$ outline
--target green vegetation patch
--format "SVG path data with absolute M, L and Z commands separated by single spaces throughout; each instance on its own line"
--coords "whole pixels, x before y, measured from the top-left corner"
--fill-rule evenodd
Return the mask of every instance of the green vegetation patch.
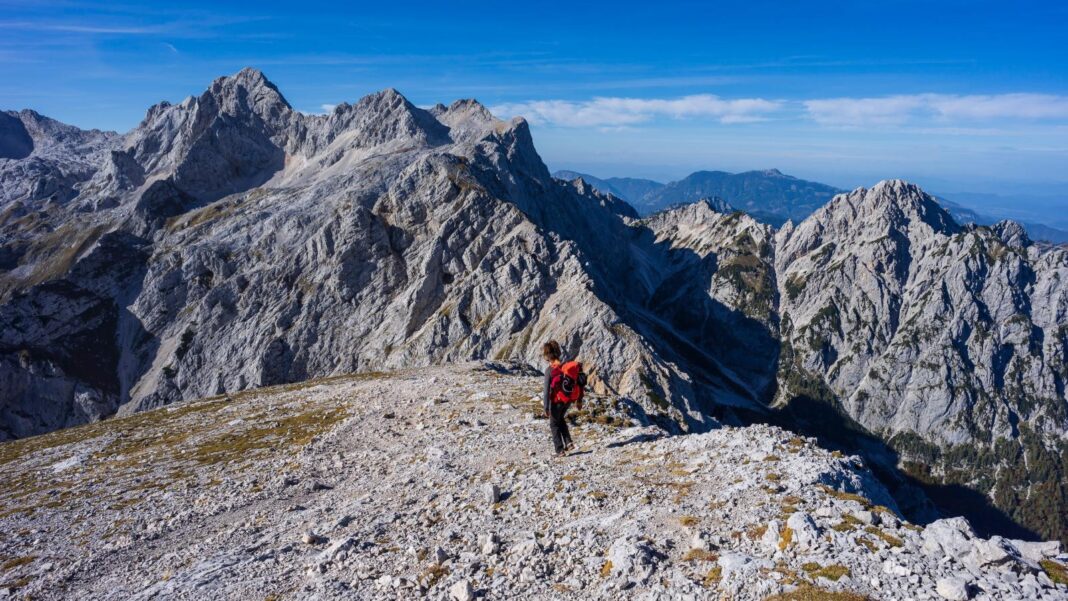
M 1040 561 L 1040 565 L 1046 573 L 1047 575 L 1055 584 L 1068 585 L 1068 568 L 1056 561 L 1047 559 Z
M 784 290 L 788 298 L 791 302 L 796 300 L 804 290 L 807 283 L 807 279 L 796 274 L 790 274 L 787 278 L 784 284 Z

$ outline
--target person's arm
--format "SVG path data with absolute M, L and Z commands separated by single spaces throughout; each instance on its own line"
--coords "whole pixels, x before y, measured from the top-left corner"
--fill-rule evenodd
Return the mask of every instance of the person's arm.
M 543 409 L 547 417 L 550 412 L 550 395 L 551 381 L 552 367 L 550 366 L 546 368 L 544 380 L 543 395 Z

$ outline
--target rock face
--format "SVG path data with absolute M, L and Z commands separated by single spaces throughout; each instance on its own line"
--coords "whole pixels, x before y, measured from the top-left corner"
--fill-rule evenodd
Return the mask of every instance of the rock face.
M 779 400 L 812 397 L 837 406 L 841 412 L 890 444 L 917 477 L 978 488 L 1016 520 L 1061 537 L 1068 535 L 1064 475 L 1068 469 L 1068 405 L 1064 396 L 1068 374 L 1068 253 L 1033 246 L 1018 225 L 1008 222 L 989 228 L 962 228 L 929 196 L 905 182 L 891 181 L 840 196 L 800 225 L 777 232 L 776 265 L 779 276 L 782 349 Z
M 725 597 L 746 601 L 797 590 L 815 600 L 839 591 L 876 599 L 929 599 L 964 593 L 975 599 L 1068 599 L 1068 586 L 1052 582 L 1046 570 L 1056 573 L 1060 547 L 977 537 L 964 519 L 943 520 L 921 528 L 904 520 L 890 496 L 859 457 L 829 452 L 785 430 L 764 425 L 725 428 L 677 437 L 645 424 L 620 397 L 592 395 L 571 428 L 580 453 L 561 459 L 553 457 L 547 425 L 534 398 L 542 379 L 527 368 L 499 364 L 454 365 L 337 377 L 185 403 L 0 445 L 0 552 L 6 559 L 3 585 L 9 595 L 39 599 L 266 598 L 284 594 L 321 599 L 433 598 L 438 599 L 700 599 Z M 879 516 L 878 525 L 861 523 L 852 517 L 863 510 Z M 501 488 L 496 503 L 485 496 L 485 482 Z
M 671 327 L 675 310 L 652 302 L 669 274 L 659 266 L 666 252 L 644 228 L 632 227 L 634 212 L 624 203 L 582 184 L 554 181 L 535 152 L 525 121 L 501 122 L 472 100 L 422 111 L 392 89 L 335 108 L 331 115 L 308 117 L 293 110 L 260 72 L 249 69 L 215 82 L 200 96 L 152 107 L 139 127 L 109 144 L 75 196 L 18 217 L 32 208 L 18 194 L 4 196 L 3 249 L 9 268 L 1 278 L 13 335 L 0 352 L 7 353 L 2 436 L 23 436 L 70 424 L 48 416 L 74 414 L 75 394 L 34 392 L 56 379 L 70 392 L 87 384 L 65 364 L 38 350 L 50 339 L 30 319 L 41 302 L 18 300 L 50 282 L 63 281 L 68 294 L 83 302 L 109 302 L 110 336 L 69 314 L 72 355 L 97 353 L 97 339 L 118 348 L 100 357 L 110 387 L 96 388 L 108 407 L 125 413 L 182 399 L 345 372 L 400 367 L 474 358 L 520 358 L 537 364 L 541 343 L 553 336 L 591 366 L 596 388 L 627 394 L 669 422 L 700 430 L 714 423 L 711 400 L 720 388 L 737 402 L 757 406 L 758 396 L 737 383 L 701 349 L 713 323 L 691 335 Z M 13 359 L 29 352 L 48 364 L 34 371 Z M 100 274 L 91 266 L 114 260 L 123 267 Z M 43 406 L 38 416 L 29 415 L 35 402 Z
M 338 374 L 487 359 L 540 363 L 540 344 L 553 337 L 590 368 L 594 390 L 629 398 L 635 413 L 674 431 L 698 431 L 790 410 L 817 421 L 841 420 L 875 438 L 864 449 L 886 469 L 904 468 L 922 481 L 964 487 L 1009 513 L 1007 517 L 1049 536 L 1066 537 L 1068 294 L 1068 252 L 1035 244 L 1012 222 L 986 228 L 960 226 L 925 193 L 899 180 L 838 196 L 806 220 L 775 230 L 713 198 L 640 219 L 620 198 L 598 192 L 584 180 L 554 180 L 538 156 L 525 121 L 500 122 L 474 100 L 421 110 L 390 89 L 314 117 L 298 113 L 260 72 L 248 68 L 177 104 L 160 103 L 127 135 L 80 131 L 29 112 L 3 113 L 0 135 L 0 438 L 16 438 L 183 400 Z

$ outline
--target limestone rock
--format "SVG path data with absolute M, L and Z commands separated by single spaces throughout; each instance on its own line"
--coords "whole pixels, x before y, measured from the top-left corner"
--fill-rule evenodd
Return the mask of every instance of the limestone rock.
M 449 597 L 451 601 L 473 601 L 474 597 L 474 591 L 469 580 L 463 579 L 453 584 L 449 590 Z
M 936 592 L 943 598 L 952 601 L 967 601 L 970 597 L 969 590 L 967 584 L 963 579 L 954 577 L 940 578 L 936 584 Z

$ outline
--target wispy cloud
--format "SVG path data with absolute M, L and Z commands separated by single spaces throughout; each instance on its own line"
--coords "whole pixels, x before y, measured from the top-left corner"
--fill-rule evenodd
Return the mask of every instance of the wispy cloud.
M 86 25 L 73 23 L 51 22 L 5 21 L 0 21 L 0 29 L 35 31 L 49 31 L 94 34 L 146 35 L 159 32 L 161 30 L 157 27 L 97 25 Z
M 493 113 L 501 117 L 522 116 L 533 122 L 568 127 L 615 127 L 639 124 L 660 117 L 679 119 L 709 118 L 726 124 L 760 121 L 781 108 L 781 102 L 758 98 L 724 99 L 714 95 L 701 94 L 669 99 L 648 99 L 613 97 L 600 97 L 585 101 L 543 100 L 518 103 L 506 103 L 490 107 Z
M 762 98 L 725 99 L 711 94 L 701 94 L 670 98 L 597 97 L 587 100 L 534 100 L 499 104 L 489 108 L 500 117 L 523 116 L 533 123 L 575 128 L 598 128 L 602 130 L 639 125 L 659 118 L 709 120 L 724 124 L 764 121 L 774 116 L 779 121 L 812 121 L 821 126 L 851 128 L 872 127 L 919 131 L 923 130 L 954 135 L 998 135 L 1015 132 L 1028 124 L 1047 127 L 1068 122 L 1068 96 L 1031 93 L 968 95 L 926 93 L 871 97 L 850 97 L 786 100 L 770 100 Z
M 924 94 L 861 98 L 833 98 L 802 101 L 808 116 L 820 124 L 838 126 L 872 126 L 903 125 L 922 121 L 949 122 L 978 122 L 1000 120 L 1053 120 L 1068 119 L 1068 96 L 1026 93 L 991 95 L 968 95 Z

